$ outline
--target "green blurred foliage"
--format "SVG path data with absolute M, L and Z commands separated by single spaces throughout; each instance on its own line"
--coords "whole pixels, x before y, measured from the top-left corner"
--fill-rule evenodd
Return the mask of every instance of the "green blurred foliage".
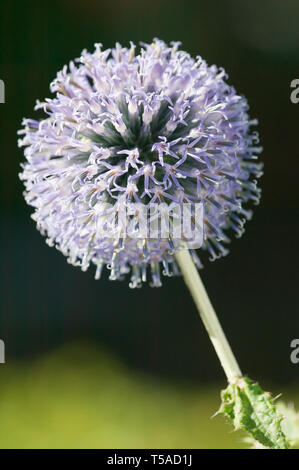
M 240 432 L 232 432 L 232 427 L 221 417 L 212 418 L 220 403 L 219 390 L 224 384 L 205 387 L 192 385 L 191 383 L 180 384 L 160 381 L 149 376 L 135 372 L 125 366 L 115 358 L 93 345 L 80 343 L 75 343 L 56 350 L 34 361 L 9 363 L 1 365 L 0 386 L 0 448 L 153 448 L 161 449 L 194 448 L 210 449 L 225 448 L 235 449 L 248 447 L 244 440 L 245 435 Z M 299 397 L 296 390 L 290 390 L 283 398 Z
M 0 387 L 0 413 L 1 417 L 0 438 L 0 448 L 181 448 L 237 448 L 244 447 L 240 433 L 232 433 L 225 420 L 219 417 L 211 418 L 219 406 L 219 388 L 200 388 L 189 385 L 185 386 L 155 381 L 151 378 L 130 371 L 116 360 L 96 348 L 80 344 L 68 346 L 47 355 L 34 362 L 18 362 L 1 366 Z

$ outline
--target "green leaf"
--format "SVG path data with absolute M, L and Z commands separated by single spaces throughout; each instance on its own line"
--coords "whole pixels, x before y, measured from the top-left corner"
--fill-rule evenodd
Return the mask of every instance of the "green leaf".
M 277 410 L 269 393 L 262 390 L 259 385 L 247 377 L 240 377 L 234 384 L 229 384 L 227 388 L 221 392 L 222 404 L 217 414 L 222 414 L 228 417 L 233 423 L 235 430 L 245 430 L 257 441 L 265 447 L 273 449 L 287 449 L 288 445 L 284 434 L 282 430 L 281 423 L 283 417 Z

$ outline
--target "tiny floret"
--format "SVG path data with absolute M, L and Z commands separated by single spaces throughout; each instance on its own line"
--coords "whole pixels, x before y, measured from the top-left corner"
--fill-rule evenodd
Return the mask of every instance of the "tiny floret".
M 247 100 L 226 83 L 227 77 L 223 69 L 209 65 L 199 56 L 194 59 L 187 53 L 179 49 L 180 43 L 174 42 L 169 45 L 156 38 L 151 45 L 142 43 L 139 52 L 133 43 L 127 48 L 117 43 L 114 49 L 103 50 L 101 44 L 96 44 L 94 53 L 83 50 L 81 57 L 62 69 L 49 87 L 54 97 L 37 102 L 35 109 L 42 109 L 47 116 L 40 120 L 24 119 L 18 146 L 24 146 L 25 161 L 20 176 L 25 185 L 25 199 L 34 209 L 33 219 L 50 246 L 54 246 L 67 256 L 69 262 L 85 271 L 91 263 L 95 265 L 95 278 L 99 278 L 105 265 L 110 271 L 110 279 L 123 279 L 128 272 L 131 276 L 130 287 L 138 287 L 149 278 L 152 286 L 161 286 L 160 271 L 167 276 L 179 273 L 174 254 L 185 245 L 184 237 L 161 236 L 162 225 L 158 222 L 153 237 L 138 221 L 143 209 L 159 205 L 164 207 L 201 204 L 203 208 L 203 244 L 198 250 L 188 247 L 197 266 L 201 267 L 201 253 L 206 251 L 211 261 L 228 253 L 227 246 L 233 233 L 238 237 L 243 234 L 245 221 L 251 217 L 250 203 L 257 204 L 261 196 L 256 180 L 262 175 L 262 164 L 257 161 L 260 151 L 258 133 L 250 129 L 258 122 L 249 118 Z M 153 210 L 149 220 L 154 221 L 156 216 Z M 139 236 L 133 236 L 139 227 Z M 124 207 L 128 213 L 123 217 Z M 126 224 L 131 226 L 126 232 Z

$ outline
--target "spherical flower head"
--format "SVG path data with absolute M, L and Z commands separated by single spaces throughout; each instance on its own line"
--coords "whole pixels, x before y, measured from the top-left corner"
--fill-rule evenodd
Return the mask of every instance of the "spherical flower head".
M 160 264 L 165 275 L 179 272 L 174 257 L 175 251 L 184 247 L 184 239 L 175 240 L 171 237 L 162 237 L 159 224 L 154 236 L 134 237 L 133 233 L 124 235 L 125 224 L 115 224 L 116 219 L 121 219 L 121 210 L 135 204 L 135 208 L 125 220 L 135 223 L 140 207 L 147 208 L 156 204 L 176 205 L 189 204 L 203 204 L 203 243 L 199 251 L 208 251 L 211 261 L 228 253 L 226 246 L 232 233 L 241 236 L 245 221 L 252 215 L 247 203 L 258 203 L 260 195 L 256 180 L 262 173 L 262 164 L 256 161 L 259 151 L 257 133 L 250 130 L 257 121 L 249 120 L 247 100 L 226 83 L 226 73 L 214 65 L 209 67 L 201 57 L 194 59 L 187 53 L 179 49 L 180 43 L 173 43 L 169 46 L 156 38 L 152 44 L 141 44 L 140 54 L 135 54 L 135 44 L 126 49 L 117 44 L 114 49 L 102 50 L 102 44 L 96 44 L 94 53 L 83 51 L 81 57 L 63 68 L 49 87 L 55 96 L 37 104 L 35 109 L 42 108 L 48 117 L 41 120 L 24 119 L 19 146 L 25 146 L 26 163 L 20 176 L 26 185 L 25 197 L 28 204 L 35 208 L 33 218 L 42 234 L 46 235 L 48 244 L 55 246 L 68 257 L 69 262 L 86 270 L 91 263 L 96 264 L 96 278 L 100 277 L 103 266 L 111 270 L 110 279 L 122 279 L 126 273 L 131 272 L 131 287 L 138 287 L 150 276 L 152 286 L 160 286 Z M 193 248 L 190 253 L 199 268 L 202 263 Z

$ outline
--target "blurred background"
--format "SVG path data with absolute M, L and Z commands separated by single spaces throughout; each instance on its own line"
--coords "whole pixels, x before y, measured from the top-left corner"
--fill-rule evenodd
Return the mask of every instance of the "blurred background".
M 284 398 L 299 404 L 299 366 L 290 362 L 290 341 L 299 337 L 298 295 L 298 171 L 299 167 L 298 132 L 299 105 L 290 101 L 290 82 L 299 76 L 299 3 L 295 0 L 271 0 L 244 2 L 230 0 L 207 3 L 199 0 L 110 0 L 51 0 L 22 2 L 11 0 L 2 3 L 0 21 L 0 78 L 5 81 L 6 103 L 0 105 L 1 156 L 0 217 L 0 338 L 5 341 L 7 363 L 0 366 L 0 447 L 205 448 L 242 448 L 241 435 L 233 434 L 221 418 L 210 419 L 219 406 L 219 390 L 225 386 L 225 378 L 190 297 L 181 278 L 165 279 L 161 289 L 130 290 L 127 282 L 94 281 L 92 271 L 84 273 L 68 264 L 60 252 L 48 247 L 30 219 L 31 209 L 25 205 L 18 175 L 23 156 L 17 145 L 16 131 L 21 127 L 21 117 L 33 117 L 35 100 L 50 96 L 49 84 L 61 68 L 85 48 L 92 50 L 94 42 L 101 42 L 106 49 L 118 42 L 128 46 L 130 40 L 149 42 L 156 36 L 166 41 L 180 40 L 187 51 L 225 68 L 230 77 L 229 82 L 248 98 L 252 116 L 259 119 L 259 130 L 264 151 L 265 174 L 261 181 L 263 197 L 242 239 L 233 241 L 230 255 L 212 264 L 206 259 L 202 277 L 243 371 L 276 393 L 284 392 Z

